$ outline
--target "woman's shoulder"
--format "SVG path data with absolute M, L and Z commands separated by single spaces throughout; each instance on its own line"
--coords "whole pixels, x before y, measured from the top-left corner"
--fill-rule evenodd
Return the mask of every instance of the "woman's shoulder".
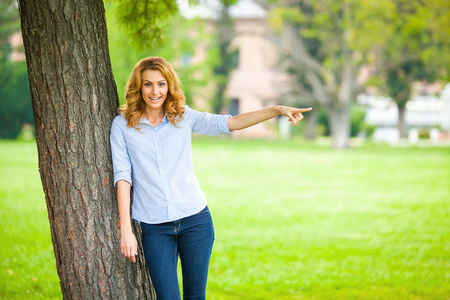
M 184 106 L 185 113 L 186 113 L 192 110 L 186 103 Z
M 193 110 L 186 104 L 185 103 L 184 108 L 183 119 L 189 118 L 192 113 Z
M 114 117 L 113 122 L 122 122 L 120 123 L 126 122 L 126 120 L 124 116 L 125 115 L 119 114 L 121 115 L 116 115 L 118 116 Z
M 124 116 L 123 115 L 119 115 L 117 116 L 113 119 L 112 126 L 126 127 L 127 126 L 127 122 Z
M 191 108 L 187 105 L 184 105 L 185 112 L 184 113 L 185 116 L 200 114 L 201 114 L 201 112 L 196 110 L 196 109 Z

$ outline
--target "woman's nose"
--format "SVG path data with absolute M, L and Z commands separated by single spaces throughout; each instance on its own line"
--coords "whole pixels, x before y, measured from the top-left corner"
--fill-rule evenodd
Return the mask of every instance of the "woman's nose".
M 159 93 L 159 89 L 157 87 L 153 87 L 155 88 L 152 88 L 151 93 L 153 95 L 158 95 Z

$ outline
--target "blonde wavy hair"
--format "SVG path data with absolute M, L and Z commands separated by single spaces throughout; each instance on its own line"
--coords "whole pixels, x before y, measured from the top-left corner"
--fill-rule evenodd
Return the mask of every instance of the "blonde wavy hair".
M 163 105 L 164 112 L 166 113 L 169 121 L 176 126 L 183 119 L 185 110 L 184 108 L 185 102 L 185 97 L 180 85 L 177 74 L 169 63 L 164 59 L 160 57 L 148 57 L 138 62 L 134 68 L 127 82 L 125 97 L 126 103 L 119 108 L 120 111 L 127 121 L 128 128 L 132 126 L 138 130 L 141 117 L 145 110 L 145 102 L 142 96 L 141 90 L 142 82 L 142 74 L 147 70 L 155 70 L 160 71 L 167 82 L 168 86 L 168 90 L 167 97 Z

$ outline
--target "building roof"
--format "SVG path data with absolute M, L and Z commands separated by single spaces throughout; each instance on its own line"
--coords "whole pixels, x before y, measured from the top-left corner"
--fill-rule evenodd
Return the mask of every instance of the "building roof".
M 199 4 L 195 5 L 189 5 L 189 0 L 178 0 L 178 3 L 181 14 L 185 17 L 189 19 L 197 18 L 208 19 L 216 19 L 220 10 L 220 0 L 199 0 Z M 258 19 L 267 17 L 267 11 L 253 1 L 251 0 L 241 0 L 235 5 L 230 8 L 230 13 L 231 17 L 239 19 Z

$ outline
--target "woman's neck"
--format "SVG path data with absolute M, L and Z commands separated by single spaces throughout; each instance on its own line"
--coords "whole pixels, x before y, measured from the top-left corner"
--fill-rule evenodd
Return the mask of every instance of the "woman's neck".
M 154 123 L 158 123 L 163 119 L 165 114 L 163 109 L 154 110 L 152 109 L 147 109 L 143 112 L 142 117 L 143 117 L 148 121 L 153 124 Z

